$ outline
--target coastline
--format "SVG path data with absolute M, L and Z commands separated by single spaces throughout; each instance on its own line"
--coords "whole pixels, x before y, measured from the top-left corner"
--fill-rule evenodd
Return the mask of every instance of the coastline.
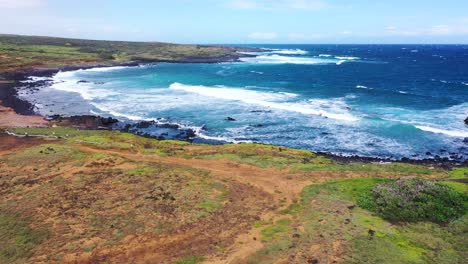
M 240 57 L 226 56 L 205 60 L 202 58 L 184 59 L 176 62 L 172 61 L 138 61 L 104 64 L 91 64 L 50 68 L 34 68 L 18 70 L 6 73 L 0 73 L 0 109 L 2 112 L 15 113 L 9 117 L 5 117 L 11 119 L 0 120 L 0 128 L 4 122 L 11 122 L 12 126 L 2 126 L 12 128 L 16 125 L 23 127 L 43 127 L 52 126 L 51 121 L 58 122 L 62 126 L 66 126 L 81 129 L 97 130 L 98 129 L 115 130 L 132 133 L 140 136 L 162 140 L 168 139 L 186 141 L 196 144 L 234 144 L 232 143 L 200 139 L 193 142 L 196 137 L 193 130 L 189 129 L 183 129 L 179 126 L 175 124 L 157 124 L 156 122 L 138 121 L 132 124 L 126 123 L 116 119 L 112 122 L 106 122 L 109 118 L 99 116 L 87 115 L 69 117 L 58 115 L 51 117 L 41 116 L 34 112 L 34 105 L 27 101 L 17 97 L 17 88 L 20 81 L 27 80 L 30 76 L 43 77 L 52 77 L 57 73 L 61 71 L 68 71 L 83 70 L 95 68 L 118 67 L 130 67 L 150 63 L 219 63 L 236 61 Z M 468 166 L 468 160 L 453 160 L 445 157 L 443 158 L 438 157 L 422 159 L 414 159 L 407 157 L 396 159 L 350 155 L 351 156 L 318 151 L 312 151 L 315 153 L 340 163 L 350 163 L 354 162 L 369 163 L 383 163 L 402 162 L 417 165 L 442 168 L 450 168 L 464 166 Z M 149 124 L 165 130 L 161 134 L 165 136 L 153 136 L 131 129 L 149 126 Z M 45 84 L 42 82 L 36 82 L 28 88 L 33 88 Z M 264 145 L 269 144 L 258 143 Z

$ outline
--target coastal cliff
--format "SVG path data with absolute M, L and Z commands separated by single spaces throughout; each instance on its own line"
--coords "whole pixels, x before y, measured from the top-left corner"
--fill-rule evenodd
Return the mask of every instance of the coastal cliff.
M 181 45 L 157 43 L 111 42 L 3 35 L 0 39 L 0 105 L 0 263 L 310 263 L 463 263 L 466 258 L 468 171 L 466 162 L 442 160 L 387 160 L 358 157 L 343 157 L 278 146 L 258 144 L 234 144 L 212 145 L 191 143 L 193 131 L 183 131 L 176 125 L 147 121 L 122 124 L 117 119 L 94 116 L 51 116 L 47 118 L 35 115 L 31 104 L 18 98 L 15 87 L 31 73 L 37 76 L 50 76 L 58 71 L 110 65 L 137 65 L 142 62 L 224 62 L 238 59 L 238 51 L 247 50 L 228 47 Z M 162 129 L 165 133 L 156 139 L 137 130 L 150 128 Z M 226 117 L 226 122 L 237 122 L 233 117 Z

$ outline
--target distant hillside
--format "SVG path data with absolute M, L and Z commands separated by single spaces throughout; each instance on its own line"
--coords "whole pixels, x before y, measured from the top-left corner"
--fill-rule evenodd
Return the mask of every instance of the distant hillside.
M 240 56 L 235 52 L 241 49 L 231 47 L 195 45 L 181 45 L 168 43 L 154 42 L 135 42 L 113 41 L 103 41 L 31 36 L 5 35 L 0 35 L 0 72 L 9 72 L 21 69 L 38 67 L 43 68 L 100 64 L 112 64 L 136 61 L 161 62 L 214 62 L 231 61 L 235 60 Z

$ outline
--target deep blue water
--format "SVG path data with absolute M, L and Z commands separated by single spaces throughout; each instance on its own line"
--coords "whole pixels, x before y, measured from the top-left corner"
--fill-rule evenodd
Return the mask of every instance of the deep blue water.
M 32 94 L 23 95 L 36 103 L 38 110 L 44 114 L 58 113 L 111 115 L 135 120 L 163 118 L 164 122 L 178 123 L 197 129 L 199 137 L 234 142 L 251 141 L 340 154 L 400 158 L 430 158 L 437 154 L 443 157 L 457 155 L 463 159 L 467 158 L 468 127 L 463 122 L 468 115 L 468 45 L 262 45 L 256 47 L 269 48 L 254 58 L 245 58 L 242 62 L 215 64 L 156 64 L 137 67 L 122 67 L 59 73 L 54 78 L 55 84 Z M 78 79 L 92 82 L 77 84 Z M 232 117 L 237 121 L 226 121 L 225 117 Z

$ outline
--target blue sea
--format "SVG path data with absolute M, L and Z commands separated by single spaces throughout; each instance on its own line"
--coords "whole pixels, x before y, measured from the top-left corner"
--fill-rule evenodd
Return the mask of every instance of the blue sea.
M 44 115 L 59 114 L 96 114 L 130 121 L 147 120 L 157 120 L 162 123 L 176 123 L 195 130 L 199 139 L 236 143 L 245 142 L 256 142 L 337 154 L 399 159 L 405 157 L 416 159 L 432 158 L 437 155 L 465 161 L 468 156 L 468 126 L 463 123 L 468 116 L 468 45 L 249 45 L 253 47 L 263 48 L 262 52 L 248 53 L 257 57 L 243 57 L 240 62 L 212 64 L 178 64 L 160 63 L 129 67 L 99 68 L 59 73 L 51 79 L 51 86 L 32 91 L 25 91 L 19 94 L 36 104 L 36 110 Z M 30 83 L 42 79 L 32 77 Z

